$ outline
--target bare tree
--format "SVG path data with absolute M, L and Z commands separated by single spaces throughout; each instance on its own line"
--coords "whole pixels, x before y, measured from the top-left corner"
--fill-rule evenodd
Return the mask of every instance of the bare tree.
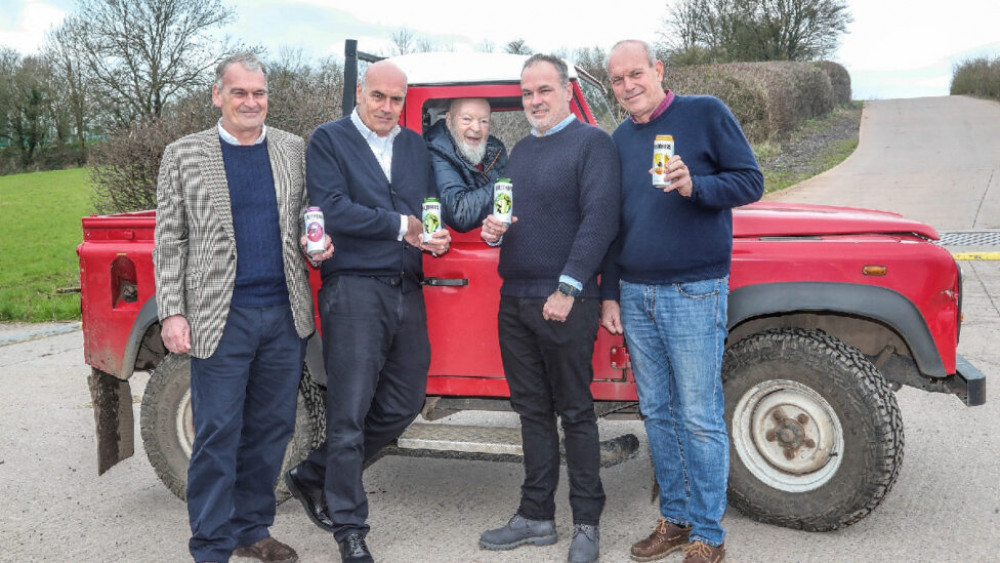
M 528 47 L 524 39 L 519 38 L 508 42 L 503 51 L 510 54 L 517 54 L 524 55 L 533 53 L 532 49 Z
M 417 40 L 415 33 L 406 27 L 404 27 L 391 34 L 391 39 L 399 55 L 404 55 L 416 52 Z
M 81 46 L 81 38 L 76 32 L 77 28 L 70 26 L 62 26 L 49 33 L 45 50 L 45 56 L 52 70 L 51 84 L 55 94 L 53 102 L 53 111 L 58 115 L 57 122 L 66 119 L 72 127 L 78 148 L 77 152 L 76 163 L 81 166 L 87 163 L 87 139 L 93 111 L 93 91 L 86 73 L 86 63 Z M 59 138 L 63 141 L 65 133 L 59 132 Z
M 841 35 L 845 33 L 847 24 L 852 21 L 845 0 L 681 0 L 668 13 L 665 23 L 669 31 L 659 39 L 669 48 L 671 63 L 690 63 L 781 60 L 800 61 L 816 60 L 835 51 Z
M 192 89 L 205 86 L 209 80 L 206 71 L 217 63 L 229 48 L 210 35 L 211 31 L 227 23 L 234 13 L 218 0 L 78 0 L 77 13 L 65 23 L 79 38 L 94 85 L 101 90 L 101 97 L 111 125 L 123 126 L 137 118 L 160 117 L 170 100 Z

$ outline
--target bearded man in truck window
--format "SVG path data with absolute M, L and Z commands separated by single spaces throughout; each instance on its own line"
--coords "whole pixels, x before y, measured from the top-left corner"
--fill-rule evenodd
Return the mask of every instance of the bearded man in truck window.
M 498 138 L 490 134 L 491 110 L 489 102 L 484 98 L 458 98 L 451 101 L 445 120 L 440 120 L 429 128 L 424 135 L 431 153 L 437 187 L 442 206 L 444 223 L 458 232 L 466 232 L 479 225 L 493 209 L 493 183 L 502 176 L 508 157 L 506 149 Z

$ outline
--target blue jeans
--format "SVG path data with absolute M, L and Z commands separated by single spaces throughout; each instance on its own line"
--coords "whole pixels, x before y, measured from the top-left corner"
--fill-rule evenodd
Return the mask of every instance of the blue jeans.
M 725 533 L 720 523 L 725 511 L 729 462 L 729 446 L 725 422 L 721 367 L 726 334 L 728 277 L 694 282 L 659 285 L 621 283 L 621 315 L 657 480 L 660 488 L 660 509 L 664 519 L 681 526 L 692 526 L 691 539 L 717 547 L 724 542 Z

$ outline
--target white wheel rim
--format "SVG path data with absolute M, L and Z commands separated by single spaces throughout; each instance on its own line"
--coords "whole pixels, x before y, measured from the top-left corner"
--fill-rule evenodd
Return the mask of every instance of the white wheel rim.
M 823 486 L 837 473 L 843 454 L 843 429 L 835 411 L 821 395 L 808 386 L 789 380 L 776 379 L 760 383 L 743 394 L 735 408 L 732 420 L 732 435 L 734 448 L 743 463 L 756 478 L 775 489 L 788 492 L 807 492 Z
M 190 458 L 192 453 L 195 434 L 193 423 L 193 417 L 191 407 L 191 397 L 190 390 L 187 390 L 179 402 L 175 418 L 177 437 L 181 448 L 187 457 Z

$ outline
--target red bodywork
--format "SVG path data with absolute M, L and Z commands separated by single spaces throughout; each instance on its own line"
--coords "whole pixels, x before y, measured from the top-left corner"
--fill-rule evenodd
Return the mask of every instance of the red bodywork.
M 958 273 L 950 253 L 924 239 L 937 237 L 930 227 L 889 213 L 818 206 L 761 202 L 734 211 L 734 245 L 731 290 L 751 285 L 787 282 L 834 282 L 885 287 L 905 296 L 923 315 L 946 371 L 954 374 L 958 316 Z M 453 234 L 452 251 L 440 258 L 425 257 L 425 274 L 427 278 L 468 279 L 468 285 L 425 287 L 425 294 L 432 353 L 428 395 L 506 397 L 508 392 L 498 348 L 496 318 L 501 280 L 496 272 L 499 250 L 486 245 L 475 231 Z M 125 356 L 139 311 L 155 296 L 152 262 L 154 215 L 153 211 L 113 216 L 92 216 L 84 219 L 84 242 L 79 247 L 86 363 L 125 380 L 130 375 L 132 359 Z M 622 339 L 600 331 L 595 349 L 593 392 L 598 400 L 636 400 L 636 389 L 622 349 Z M 123 259 L 134 265 L 135 301 L 115 298 Z M 865 266 L 885 266 L 885 276 L 865 275 Z M 311 278 L 314 291 L 319 290 L 319 273 L 314 269 Z
M 936 376 L 955 373 L 959 312 L 959 272 L 949 252 L 928 241 L 939 238 L 932 228 L 892 213 L 855 209 L 761 202 L 734 211 L 734 248 L 730 290 L 749 286 L 793 282 L 816 282 L 883 287 L 900 294 L 919 310 L 945 372 Z M 496 397 L 508 397 L 497 340 L 496 316 L 501 281 L 496 271 L 499 250 L 484 244 L 477 229 L 467 233 L 452 232 L 453 242 L 450 252 L 440 258 L 425 256 L 424 267 L 427 278 L 469 280 L 467 285 L 429 285 L 424 289 L 432 354 L 428 385 L 428 395 Z M 83 219 L 84 240 L 78 249 L 80 261 L 86 363 L 123 380 L 131 375 L 142 333 L 155 316 L 154 280 L 152 262 L 154 211 L 109 216 L 92 216 Z M 468 85 L 410 86 L 400 124 L 422 133 L 426 106 L 446 99 L 465 96 L 490 97 L 494 111 L 519 111 L 521 92 L 518 82 Z M 636 401 L 636 390 L 621 337 L 614 337 L 601 329 L 594 349 L 594 398 L 607 401 Z M 571 110 L 582 120 L 594 124 L 594 118 L 576 79 Z M 884 267 L 884 276 L 864 272 L 868 266 Z M 319 273 L 314 268 L 311 277 L 314 292 L 319 290 Z M 122 298 L 123 289 L 132 283 L 131 298 Z M 141 310 L 146 318 L 145 325 L 137 326 Z

